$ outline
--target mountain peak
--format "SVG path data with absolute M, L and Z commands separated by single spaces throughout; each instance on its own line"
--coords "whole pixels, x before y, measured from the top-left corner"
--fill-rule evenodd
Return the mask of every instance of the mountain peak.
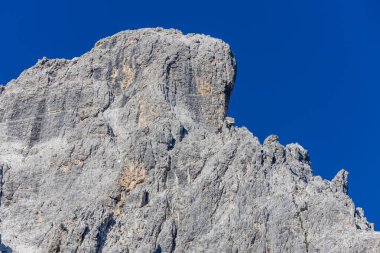
M 235 127 L 233 118 L 225 118 L 236 74 L 236 62 L 229 46 L 222 41 L 205 35 L 191 34 L 185 35 L 174 29 L 151 28 L 122 32 L 98 41 L 92 50 L 71 60 L 43 58 L 0 91 L 0 251 L 9 252 L 285 252 L 334 252 L 379 251 L 380 236 L 366 219 L 362 209 L 357 209 L 347 194 L 347 173 L 342 171 L 330 182 L 313 175 L 308 152 L 298 144 L 280 145 L 278 136 L 272 135 L 262 144 L 247 129 Z

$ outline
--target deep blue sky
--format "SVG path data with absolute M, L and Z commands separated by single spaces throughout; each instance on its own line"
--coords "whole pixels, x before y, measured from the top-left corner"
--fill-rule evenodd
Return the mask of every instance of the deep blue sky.
M 282 143 L 298 142 L 310 151 L 314 173 L 330 180 L 340 168 L 350 171 L 349 192 L 357 205 L 363 207 L 368 219 L 380 226 L 380 207 L 379 203 L 380 189 L 378 182 L 380 178 L 380 151 L 379 147 L 380 139 L 380 4 L 378 0 L 323 0 L 313 1 L 297 0 L 279 1 L 263 0 L 241 1 L 135 1 L 101 0 L 33 1 L 20 0 L 16 1 L 0 1 L 0 83 L 4 84 L 44 56 L 51 58 L 72 58 L 89 50 L 98 39 L 126 29 L 152 27 L 179 28 L 185 33 L 202 33 L 221 38 L 230 44 L 238 61 L 238 76 L 231 103 L 229 114 L 235 117 L 238 125 L 247 126 L 261 141 L 270 134 L 279 134 Z

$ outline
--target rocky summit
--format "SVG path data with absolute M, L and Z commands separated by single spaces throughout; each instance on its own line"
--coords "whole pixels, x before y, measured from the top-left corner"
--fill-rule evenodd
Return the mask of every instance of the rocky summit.
M 125 31 L 99 41 L 90 52 L 71 60 L 45 58 L 0 89 L 0 251 L 9 253 L 58 252 L 124 253 L 141 252 L 222 252 L 231 253 L 254 252 L 380 252 L 380 235 L 366 219 L 363 210 L 356 207 L 348 195 L 348 173 L 341 169 L 331 182 L 313 175 L 307 150 L 297 144 L 280 145 L 277 135 L 269 136 L 262 144 L 247 128 L 234 127 L 234 119 L 226 116 L 236 74 L 236 62 L 229 46 L 221 40 L 198 34 L 183 35 L 179 30 L 157 28 Z

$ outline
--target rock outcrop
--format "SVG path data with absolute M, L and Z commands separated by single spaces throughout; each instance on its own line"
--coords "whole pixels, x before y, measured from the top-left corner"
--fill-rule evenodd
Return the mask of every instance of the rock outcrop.
M 236 62 L 228 45 L 222 41 L 203 35 L 192 34 L 184 35 L 176 30 L 143 29 L 123 32 L 99 41 L 91 51 L 78 58 L 70 60 L 44 58 L 0 90 L 0 250 L 7 252 L 234 252 L 380 252 L 380 236 L 366 220 L 362 209 L 356 207 L 347 194 L 347 172 L 343 170 L 330 182 L 312 174 L 308 152 L 297 144 L 281 145 L 277 136 L 269 136 L 262 145 L 246 128 L 235 127 L 231 119 L 225 121 L 236 72 Z

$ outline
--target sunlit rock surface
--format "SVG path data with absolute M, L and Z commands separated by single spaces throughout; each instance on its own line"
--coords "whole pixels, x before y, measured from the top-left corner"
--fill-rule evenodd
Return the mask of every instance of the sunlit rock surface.
M 366 219 L 362 209 L 356 207 L 348 195 L 347 171 L 341 170 L 331 182 L 313 175 L 307 151 L 297 144 L 281 145 L 277 136 L 269 136 L 262 145 L 246 128 L 234 127 L 232 118 L 225 119 L 236 73 L 236 62 L 229 46 L 222 41 L 208 36 L 193 34 L 184 35 L 178 30 L 142 29 L 122 32 L 99 41 L 91 51 L 78 58 L 70 60 L 44 58 L 0 90 L 0 251 L 8 252 L 199 252 L 380 252 L 380 236 Z

